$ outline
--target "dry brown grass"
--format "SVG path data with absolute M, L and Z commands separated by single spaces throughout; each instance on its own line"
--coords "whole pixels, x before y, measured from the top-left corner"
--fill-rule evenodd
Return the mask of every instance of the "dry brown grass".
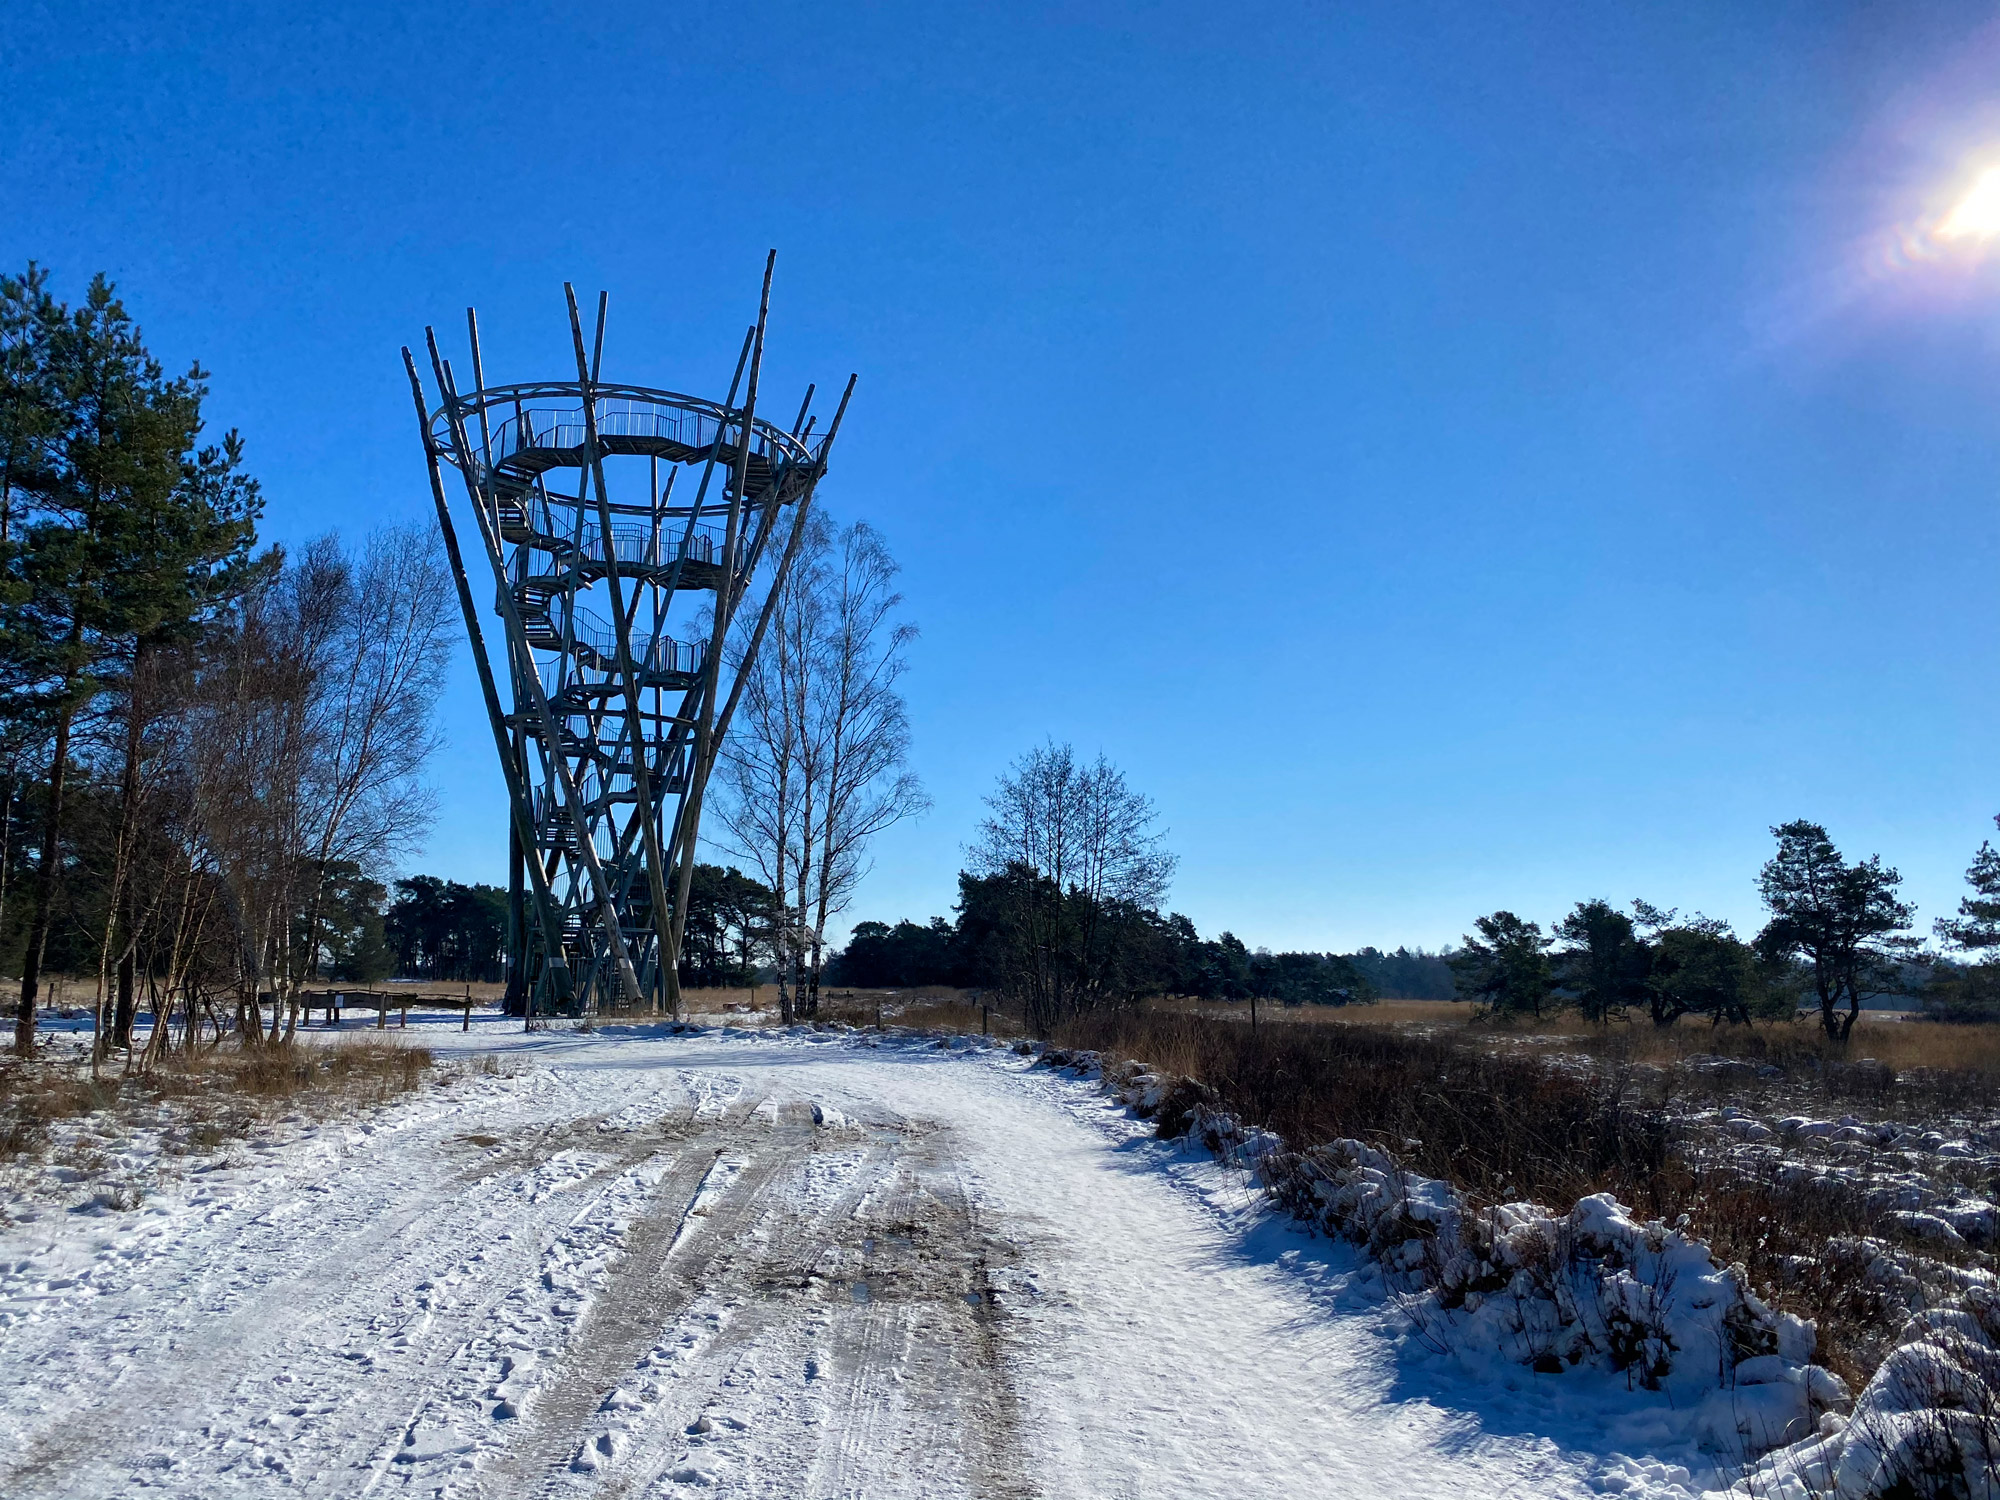
M 682 990 L 683 1007 L 689 1015 L 721 1015 L 740 1010 L 758 1011 L 776 1008 L 777 991 L 775 986 L 766 985 L 753 988 L 745 987 L 694 988 Z
M 1590 1192 L 1610 1191 L 1647 1217 L 1686 1222 L 1726 1262 L 1743 1263 L 1760 1292 L 1821 1327 L 1821 1360 L 1852 1380 L 1866 1376 L 1879 1361 L 1907 1311 L 1864 1275 L 1867 1254 L 1852 1248 L 1865 1235 L 1929 1257 L 1968 1258 L 1895 1229 L 1861 1187 L 1832 1179 L 1787 1181 L 1767 1163 L 1745 1162 L 1685 1126 L 1687 1095 L 1702 1091 L 1700 1077 L 1656 1063 L 1704 1053 L 1771 1061 L 1787 1070 L 1779 1079 L 1750 1078 L 1749 1085 L 1827 1100 L 1883 1090 L 1900 1111 L 1975 1101 L 1990 1109 L 2000 1075 L 1987 1067 L 1996 1038 L 1927 1023 L 1880 1020 L 1861 1029 L 1845 1056 L 1804 1022 L 1724 1032 L 1695 1027 L 1678 1037 L 1645 1027 L 1577 1028 L 1554 1023 L 1524 1034 L 1471 1026 L 1436 1024 L 1433 1007 L 1405 1002 L 1400 1018 L 1385 1004 L 1295 1020 L 1283 1010 L 1253 1031 L 1242 1007 L 1221 1019 L 1178 1005 L 1082 1018 L 1060 1029 L 1058 1044 L 1132 1058 L 1208 1084 L 1228 1110 L 1301 1148 L 1343 1136 L 1370 1141 L 1424 1175 L 1452 1181 L 1476 1204 L 1527 1198 L 1558 1208 Z
M 1362 1026 L 1444 1037 L 1499 1053 L 1577 1054 L 1608 1070 L 1643 1065 L 1670 1069 L 1696 1058 L 1719 1057 L 1782 1070 L 1782 1078 L 1755 1084 L 1733 1079 L 1725 1090 L 1692 1080 L 1691 1091 L 1737 1098 L 1758 1093 L 1788 1093 L 1800 1107 L 1817 1098 L 1829 1107 L 1897 1109 L 1920 1117 L 1958 1112 L 2000 1095 L 2000 1027 L 1944 1024 L 1894 1013 L 1864 1012 L 1845 1045 L 1827 1038 L 1814 1017 L 1721 1027 L 1687 1016 L 1671 1027 L 1657 1027 L 1641 1017 L 1596 1026 L 1570 1014 L 1496 1024 L 1461 1002 L 1393 1001 L 1353 1007 L 1259 1007 L 1259 1024 L 1280 1035 L 1287 1029 Z M 1248 1005 L 1169 1001 L 1149 1009 L 1249 1025 Z
M 1497 1023 L 1480 1016 L 1472 1005 L 1455 1001 L 1393 1000 L 1353 1007 L 1259 1005 L 1258 1022 L 1279 1025 L 1349 1025 L 1462 1029 L 1471 1036 L 1571 1044 L 1582 1050 L 1615 1050 L 1627 1060 L 1670 1063 L 1703 1053 L 1756 1061 L 1781 1053 L 1797 1056 L 1808 1053 L 1830 1060 L 1874 1059 L 1893 1067 L 1958 1067 L 2000 1072 L 2000 1026 L 1939 1024 L 1904 1012 L 1863 1012 L 1847 1045 L 1827 1040 L 1814 1018 L 1760 1022 L 1752 1026 L 1716 1026 L 1698 1018 L 1684 1016 L 1674 1025 L 1658 1028 L 1642 1017 L 1594 1025 L 1567 1011 L 1539 1019 Z M 1176 999 L 1154 1002 L 1150 1009 L 1250 1022 L 1249 1005 Z
M 104 1111 L 114 1115 L 165 1108 L 180 1123 L 180 1138 L 195 1149 L 215 1145 L 282 1114 L 301 1113 L 322 1117 L 374 1107 L 419 1087 L 433 1060 L 427 1049 L 374 1038 L 349 1038 L 323 1044 L 283 1044 L 244 1049 L 235 1046 L 170 1059 L 143 1074 L 91 1076 L 86 1062 L 43 1059 L 0 1061 L 0 1157 L 21 1157 L 45 1147 L 54 1124 Z
M 1385 1026 L 1315 1024 L 1250 1026 L 1193 1014 L 1139 1009 L 1077 1019 L 1058 1030 L 1058 1044 L 1142 1060 L 1209 1085 L 1245 1122 L 1272 1130 L 1297 1147 L 1348 1136 L 1380 1145 L 1421 1173 L 1454 1181 L 1481 1203 L 1528 1198 L 1558 1203 L 1616 1183 L 1644 1207 L 1644 1186 L 1663 1164 L 1666 1140 L 1656 1100 L 1635 1100 L 1626 1080 L 1607 1080 L 1585 1070 L 1552 1071 L 1540 1057 L 1471 1046 L 1455 1035 Z
M 1474 1008 L 1464 1002 L 1421 1000 L 1386 1000 L 1363 1005 L 1341 1006 L 1309 1005 L 1290 1006 L 1260 1002 L 1257 1010 L 1258 1024 L 1321 1025 L 1458 1026 L 1468 1022 Z M 1186 997 L 1168 997 L 1149 1002 L 1149 1009 L 1227 1020 L 1250 1021 L 1250 1008 L 1246 1002 L 1205 1002 Z
M 964 1033 L 984 1033 L 1013 1039 L 1025 1035 L 1025 1029 L 1017 1017 L 992 1004 L 983 1005 L 955 989 L 880 991 L 846 990 L 823 992 L 821 1018 L 858 1027 L 880 1025 Z
M 1615 1053 L 1628 1059 L 1667 1064 L 1706 1054 L 1781 1065 L 1859 1063 L 1869 1059 L 1894 1069 L 1959 1069 L 2000 1075 L 2000 1027 L 1942 1024 L 1926 1020 L 1863 1012 L 1848 1043 L 1842 1044 L 1827 1038 L 1815 1018 L 1724 1027 L 1686 1021 L 1669 1029 L 1627 1022 L 1599 1029 L 1576 1024 L 1548 1033 L 1571 1039 L 1590 1050 Z

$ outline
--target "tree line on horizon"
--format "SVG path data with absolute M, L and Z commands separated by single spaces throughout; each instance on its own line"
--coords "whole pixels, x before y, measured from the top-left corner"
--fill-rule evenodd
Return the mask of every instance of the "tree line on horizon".
M 1722 1026 L 1812 1014 L 1831 1041 L 1846 1042 L 1864 1005 L 1886 997 L 1914 998 L 1946 1020 L 2000 1018 L 2000 851 L 1984 842 L 1966 875 L 1973 892 L 1932 929 L 1947 951 L 1927 950 L 1913 929 L 1915 908 L 1897 895 L 1901 876 L 1876 856 L 1848 862 L 1820 825 L 1800 819 L 1772 829 L 1778 847 L 1756 878 L 1770 920 L 1747 940 L 1724 921 L 1633 901 L 1628 912 L 1601 898 L 1583 901 L 1548 930 L 1505 909 L 1479 918 L 1460 946 L 1435 954 L 1366 948 L 1355 954 L 1250 952 L 1232 932 L 1204 940 L 1186 916 L 1157 909 L 1173 864 L 1152 831 L 1153 807 L 1101 758 L 1084 766 L 1069 747 L 1052 744 L 1017 761 L 992 798 L 951 918 L 860 923 L 830 969 L 830 982 L 866 988 L 953 986 L 998 990 L 1023 1001 L 1032 1025 L 1153 995 L 1290 1004 L 1349 1004 L 1377 998 L 1462 999 L 1499 1020 L 1571 1011 L 1599 1024 L 1637 1015 L 1662 1028 L 1688 1017 Z
M 1740 1025 L 1813 1011 L 1830 1037 L 1844 1041 L 1868 1000 L 1915 996 L 1949 1017 L 1988 1018 L 2000 1007 L 2000 855 L 1989 841 L 1976 853 L 1957 916 L 1935 923 L 1936 936 L 1968 958 L 1923 952 L 1911 926 L 1915 910 L 1896 896 L 1901 876 L 1875 858 L 1846 862 L 1819 825 L 1801 821 L 1774 828 L 1779 848 L 1757 877 L 1771 920 L 1747 941 L 1723 921 L 1633 901 L 1629 913 L 1602 899 L 1585 900 L 1547 930 L 1504 909 L 1477 920 L 1461 946 L 1440 952 L 1366 947 L 1349 954 L 1252 950 L 1230 931 L 1205 940 L 1188 917 L 1130 899 L 1162 874 L 1149 806 L 1103 759 L 1083 767 L 1066 745 L 1031 751 L 1003 780 L 975 853 L 985 867 L 961 871 L 954 913 L 923 922 L 862 920 L 827 965 L 828 985 L 870 989 L 964 988 L 1030 999 L 1036 982 L 1072 1014 L 1162 994 L 1207 1000 L 1342 1005 L 1381 999 L 1468 1000 L 1500 1019 L 1574 1012 L 1593 1023 L 1638 1017 L 1664 1027 L 1685 1018 Z M 386 965 L 407 978 L 497 978 L 505 901 L 499 889 L 413 876 L 377 917 Z M 776 978 L 785 905 L 766 885 L 733 867 L 697 865 L 681 977 L 687 987 L 753 986 Z M 1128 830 L 1123 851 L 1069 848 L 1083 878 L 1063 889 L 1031 862 L 1030 819 Z
M 383 883 L 344 863 L 333 871 L 322 921 L 321 978 L 369 985 L 395 979 L 458 983 L 500 983 L 506 978 L 508 894 L 499 884 L 463 882 L 420 873 Z M 735 868 L 697 862 L 691 881 L 688 928 L 679 973 L 684 987 L 721 987 L 771 982 L 783 951 L 781 902 L 769 888 Z
M 1784 1018 L 1809 1010 L 1829 1040 L 1846 1043 L 1865 1004 L 1885 998 L 1915 999 L 1945 1019 L 1982 1020 L 2000 1018 L 2000 853 L 1985 841 L 1966 874 L 1973 893 L 1961 900 L 1957 916 L 1937 920 L 1932 929 L 1947 951 L 1926 950 L 1913 928 L 1916 907 L 1898 897 L 1901 875 L 1875 857 L 1848 862 L 1819 823 L 1797 820 L 1772 828 L 1778 849 L 1759 871 L 1756 885 L 1770 918 L 1752 938 L 1740 938 L 1726 921 L 1632 901 L 1629 914 L 1601 898 L 1581 902 L 1549 931 L 1504 909 L 1481 918 L 1448 960 L 1461 994 L 1500 1018 L 1535 1017 L 1567 1009 L 1599 1024 L 1638 1013 L 1662 1028 L 1687 1015 L 1719 1025 Z
M 1351 953 L 1251 949 L 1227 930 L 1212 940 L 1201 939 L 1187 917 L 1175 912 L 1146 928 L 1155 945 L 1148 968 L 1155 993 L 1221 1000 L 1267 999 L 1282 1004 L 1344 1004 L 1367 999 L 1449 1000 L 1456 997 L 1448 956 L 1403 946 L 1387 953 L 1371 945 Z M 980 878 L 961 873 L 961 899 L 951 919 L 860 921 L 829 967 L 829 984 L 859 988 L 1000 988 L 993 966 L 980 962 L 980 938 L 992 923 L 976 914 L 980 899 L 973 897 L 973 920 L 967 921 L 966 884 L 980 885 Z
M 1204 939 L 1186 915 L 1161 909 L 1177 859 L 1164 848 L 1153 804 L 1101 755 L 1086 762 L 1069 745 L 1050 742 L 1023 755 L 998 781 L 959 880 L 953 918 L 859 923 L 829 970 L 829 983 L 869 988 L 944 985 L 995 991 L 1020 1001 L 1030 1026 L 1043 1030 L 1068 1017 L 1165 993 L 1207 999 L 1338 1005 L 1366 1002 L 1382 994 L 1430 999 L 1450 995 L 1451 973 L 1439 956 L 1401 949 L 1390 955 L 1369 948 L 1358 954 L 1253 951 L 1231 932 Z

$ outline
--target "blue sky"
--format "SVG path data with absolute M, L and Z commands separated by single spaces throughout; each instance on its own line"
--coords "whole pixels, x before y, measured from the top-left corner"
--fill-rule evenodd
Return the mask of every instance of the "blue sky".
M 0 261 L 49 263 L 69 294 L 96 268 L 114 276 L 162 356 L 213 370 L 213 420 L 244 430 L 277 540 L 423 517 L 429 503 L 397 348 L 479 306 L 491 379 L 559 377 L 569 353 L 560 282 L 612 293 L 607 377 L 700 390 L 725 386 L 768 246 L 780 250 L 770 357 L 777 390 L 862 375 L 824 502 L 888 535 L 921 636 L 908 682 L 918 766 L 936 809 L 884 838 L 853 917 L 943 912 L 983 794 L 1011 757 L 1048 735 L 1109 754 L 1159 805 L 1182 863 L 1172 902 L 1201 926 L 1281 948 L 1448 942 L 1497 905 L 1548 921 L 1581 897 L 1644 898 L 1757 925 L 1752 880 L 1774 822 L 1804 815 L 1902 869 L 1925 920 L 1948 910 L 2000 798 L 1995 697 L 2000 273 L 1922 233 L 2000 149 L 2000 32 L 1967 4 L 865 6 L 14 4 L 0 56 Z M 468 663 L 449 691 L 440 820 L 419 867 L 468 880 L 502 876 L 500 788 Z

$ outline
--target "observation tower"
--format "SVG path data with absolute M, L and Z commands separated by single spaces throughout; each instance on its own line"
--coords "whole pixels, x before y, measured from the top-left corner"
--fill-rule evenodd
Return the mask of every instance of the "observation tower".
M 677 972 L 704 790 L 793 559 L 855 382 L 852 376 L 823 431 L 808 387 L 789 428 L 759 414 L 759 389 L 774 254 L 725 400 L 601 380 L 608 298 L 601 294 L 588 347 L 574 288 L 564 285 L 575 360 L 573 380 L 486 386 L 475 312 L 466 314 L 472 383 L 463 391 L 431 328 L 425 340 L 439 399 L 433 408 L 410 349 L 403 350 L 429 469 L 433 497 L 510 802 L 508 1009 L 526 1015 L 634 1009 L 679 1011 Z M 470 574 L 447 492 L 446 470 L 457 472 L 476 540 Z M 489 587 L 500 645 L 491 653 L 477 602 Z

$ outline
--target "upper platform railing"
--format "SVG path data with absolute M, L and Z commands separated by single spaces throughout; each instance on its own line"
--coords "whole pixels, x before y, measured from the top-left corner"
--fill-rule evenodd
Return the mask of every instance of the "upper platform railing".
M 581 387 L 575 382 L 497 386 L 459 396 L 454 404 L 474 460 L 496 467 L 526 449 L 580 449 L 589 435 Z M 676 443 L 697 454 L 712 447 L 720 430 L 728 438 L 741 427 L 741 413 L 704 399 L 655 389 L 599 384 L 594 386 L 596 426 L 600 437 L 652 439 Z M 752 451 L 774 465 L 801 465 L 816 462 L 824 450 L 825 438 L 813 441 L 798 438 L 761 418 L 754 421 Z M 430 416 L 430 434 L 440 455 L 456 464 L 458 456 L 452 433 L 453 403 L 447 403 Z
M 589 504 L 567 496 L 556 502 L 533 490 L 505 503 L 491 518 L 511 540 L 520 534 L 503 528 L 525 528 L 527 547 L 564 552 L 576 547 L 587 561 L 602 564 L 606 561 L 601 523 L 588 517 Z M 657 527 L 637 519 L 612 527 L 616 562 L 653 571 L 673 566 L 685 543 L 685 557 L 694 563 L 717 564 L 725 547 L 726 529 L 714 521 L 700 521 L 690 529 L 685 514 L 663 514 Z M 529 575 L 525 559 L 517 555 L 513 570 L 517 582 Z M 580 506 L 585 516 L 576 515 Z

